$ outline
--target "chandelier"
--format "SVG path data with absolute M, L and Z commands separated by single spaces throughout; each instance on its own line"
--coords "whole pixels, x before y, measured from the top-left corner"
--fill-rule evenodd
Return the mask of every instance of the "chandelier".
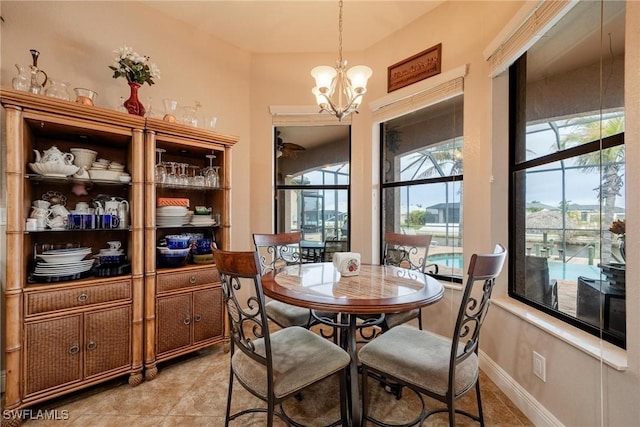
M 356 112 L 366 91 L 367 80 L 372 76 L 372 69 L 363 65 L 355 66 L 347 70 L 347 61 L 343 60 L 342 47 L 343 13 L 342 15 L 343 1 L 339 0 L 339 55 L 335 67 L 326 66 L 317 66 L 311 70 L 311 74 L 314 78 L 316 86 L 312 90 L 321 112 L 325 111 L 336 116 L 340 121 L 352 112 Z M 337 100 L 333 98 L 337 94 Z

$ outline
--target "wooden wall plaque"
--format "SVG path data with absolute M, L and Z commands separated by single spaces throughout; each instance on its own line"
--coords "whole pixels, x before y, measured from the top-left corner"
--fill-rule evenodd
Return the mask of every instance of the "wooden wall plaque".
M 438 74 L 441 72 L 441 58 L 442 44 L 440 43 L 421 52 L 388 67 L 388 93 L 419 81 Z

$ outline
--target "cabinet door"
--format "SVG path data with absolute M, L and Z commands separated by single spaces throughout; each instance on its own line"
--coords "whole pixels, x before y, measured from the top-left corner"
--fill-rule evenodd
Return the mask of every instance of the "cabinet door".
M 194 336 L 194 344 L 198 342 L 223 335 L 223 324 L 222 295 L 221 288 L 215 288 L 193 292 L 193 314 Z
M 118 308 L 89 313 L 85 315 L 85 338 L 84 342 L 85 362 L 85 378 L 121 368 L 125 368 L 131 366 L 131 306 L 126 306 Z
M 169 351 L 188 346 L 191 344 L 191 325 L 192 321 L 191 310 L 191 293 L 181 294 L 181 295 L 162 297 L 157 299 L 157 353 L 160 354 Z
M 29 395 L 49 389 L 82 380 L 82 314 L 49 320 L 25 324 L 25 337 L 26 357 L 24 369 L 25 375 L 25 395 Z

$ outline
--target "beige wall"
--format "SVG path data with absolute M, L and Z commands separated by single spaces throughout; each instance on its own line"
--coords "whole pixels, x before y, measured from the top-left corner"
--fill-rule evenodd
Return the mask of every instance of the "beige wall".
M 189 103 L 196 99 L 218 116 L 218 131 L 241 136 L 233 154 L 232 249 L 250 249 L 252 232 L 271 232 L 273 223 L 272 150 L 273 128 L 269 105 L 312 105 L 310 68 L 318 64 L 333 64 L 337 54 L 249 55 L 137 4 L 130 3 L 46 2 L 39 3 L 3 1 L 1 84 L 7 87 L 15 73 L 13 63 L 29 63 L 29 48 L 38 48 L 42 53 L 39 65 L 53 76 L 63 77 L 75 86 L 86 85 L 99 91 L 98 105 L 113 108 L 119 96 L 126 95 L 126 82 L 112 79 L 107 66 L 111 60 L 111 50 L 125 43 L 152 57 L 164 75 L 156 86 L 142 88 L 142 97 L 152 96 L 157 109 L 163 96 Z M 352 250 L 361 252 L 365 261 L 376 261 L 378 218 L 377 158 L 378 144 L 368 103 L 386 94 L 386 67 L 440 42 L 443 46 L 442 63 L 443 72 L 468 64 L 464 87 L 465 217 L 465 257 L 476 251 L 490 250 L 494 242 L 507 242 L 507 191 L 506 76 L 491 79 L 482 52 L 521 6 L 522 2 L 454 2 L 448 2 L 365 52 L 344 52 L 350 64 L 366 63 L 375 71 L 360 114 L 353 116 L 352 141 L 352 219 Z M 482 350 L 528 396 L 539 403 L 560 423 L 572 426 L 604 425 L 617 426 L 636 425 L 640 415 L 640 344 L 635 327 L 629 327 L 628 371 L 616 371 L 496 304 L 491 310 L 481 344 Z M 640 2 L 627 3 L 626 95 L 627 109 L 627 158 L 629 166 L 640 162 L 639 122 L 640 88 L 636 73 L 640 66 Z M 440 332 L 448 332 L 459 295 L 450 289 L 444 301 L 426 310 L 426 322 Z M 627 289 L 627 324 L 640 325 L 640 288 Z M 640 199 L 628 189 L 627 204 L 629 230 L 640 230 Z M 531 374 L 531 350 L 540 351 L 547 359 L 547 383 L 543 383 Z M 640 244 L 637 240 L 627 242 L 629 277 L 640 277 Z M 640 186 L 640 171 L 627 167 L 627 189 Z M 506 298 L 507 270 L 499 280 L 496 296 Z
M 202 105 L 202 111 L 218 117 L 216 131 L 239 136 L 240 141 L 233 149 L 232 196 L 232 248 L 248 249 L 246 242 L 249 220 L 249 174 L 245 159 L 249 158 L 250 146 L 249 126 L 250 78 L 250 55 L 137 2 L 68 2 L 46 1 L 41 2 L 1 1 L 1 12 L 5 21 L 2 25 L 0 83 L 8 88 L 17 72 L 14 64 L 29 65 L 31 61 L 29 49 L 40 50 L 38 66 L 47 72 L 50 78 L 71 82 L 71 87 L 88 87 L 98 92 L 96 106 L 115 109 L 121 95 L 128 98 L 129 90 L 125 78 L 112 79 L 112 71 L 107 67 L 113 62 L 113 50 L 124 45 L 133 47 L 138 53 L 150 56 L 161 72 L 161 78 L 154 86 L 143 85 L 138 94 L 145 104 L 151 96 L 153 109 L 163 113 L 162 98 L 177 99 L 181 105 L 193 105 L 198 100 Z

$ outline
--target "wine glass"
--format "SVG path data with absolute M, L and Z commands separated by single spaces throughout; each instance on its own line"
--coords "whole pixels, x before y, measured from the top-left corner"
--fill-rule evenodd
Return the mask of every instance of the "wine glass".
M 179 184 L 182 185 L 188 186 L 189 184 L 189 178 L 187 174 L 187 169 L 189 165 L 188 163 L 179 163 L 180 171 L 180 173 L 178 179 Z
M 167 150 L 160 148 L 156 148 L 156 152 L 158 153 L 158 162 L 155 166 L 155 178 L 156 182 L 161 183 L 165 183 L 167 180 L 167 171 L 162 161 L 161 155 Z
M 203 170 L 203 174 L 205 178 L 205 180 L 206 186 L 211 187 L 215 187 L 215 179 L 214 174 L 213 159 L 217 157 L 216 156 L 215 154 L 209 154 L 205 156 L 209 159 L 209 166 Z
M 213 181 L 212 187 L 216 187 L 217 189 L 220 185 L 219 172 L 220 167 L 218 166 L 213 166 L 213 171 L 211 172 L 212 178 L 211 176 L 212 183 Z
M 178 184 L 179 182 L 178 176 L 176 172 L 176 168 L 177 164 L 176 162 L 167 162 L 167 164 L 170 168 L 170 170 L 167 175 L 166 182 L 169 184 Z

